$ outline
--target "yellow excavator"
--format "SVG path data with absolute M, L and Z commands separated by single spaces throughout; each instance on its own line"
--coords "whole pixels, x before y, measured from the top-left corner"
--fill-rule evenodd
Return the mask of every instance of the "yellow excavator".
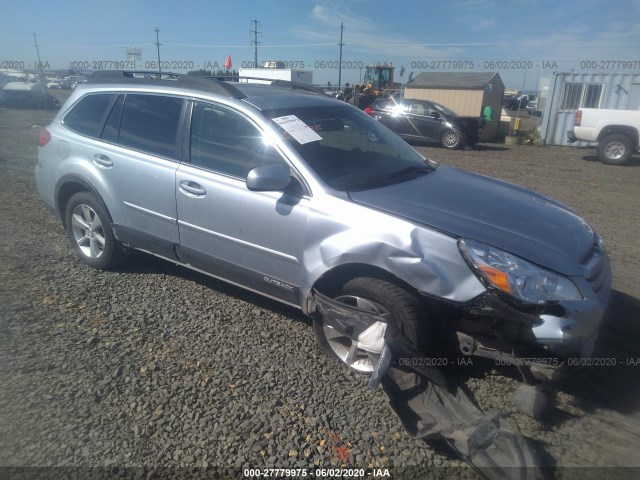
M 338 98 L 339 99 L 352 104 L 361 109 L 365 108 L 379 98 L 393 96 L 401 92 L 401 84 L 394 82 L 394 71 L 395 67 L 392 65 L 370 65 L 366 67 L 362 84 L 358 84 L 345 88 Z

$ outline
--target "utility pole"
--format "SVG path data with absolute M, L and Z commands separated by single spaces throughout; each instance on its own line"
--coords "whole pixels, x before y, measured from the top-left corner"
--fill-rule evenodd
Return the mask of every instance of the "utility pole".
M 157 26 L 156 27 L 154 31 L 156 32 L 156 42 L 154 43 L 157 47 L 158 67 L 159 72 L 161 72 L 162 68 L 161 69 L 160 52 L 160 46 L 161 44 L 159 42 L 159 30 Z
M 340 89 L 342 88 L 341 77 L 342 57 L 342 50 L 344 45 L 343 40 L 343 34 L 344 26 L 342 21 L 340 26 L 341 30 L 339 48 L 340 46 L 339 63 L 339 71 L 338 88 Z
M 254 25 L 254 29 L 249 31 L 254 34 L 254 41 L 253 39 L 252 44 L 254 47 L 254 68 L 258 68 L 258 47 L 259 43 L 257 39 L 260 32 L 258 30 L 258 26 L 260 22 L 254 19 L 252 22 Z
M 35 44 L 34 45 L 36 49 L 38 62 L 38 70 L 39 68 L 41 75 L 42 73 L 42 64 L 40 55 L 39 50 L 39 46 L 37 40 L 37 36 L 35 32 L 33 34 Z
M 47 123 L 49 119 L 48 114 L 48 110 L 46 92 L 46 85 L 42 69 L 43 68 L 39 51 L 39 46 L 37 40 L 37 36 L 35 32 L 33 32 L 34 41 L 34 45 L 36 49 L 38 62 L 38 69 L 40 73 L 40 80 L 42 83 L 43 102 L 45 111 L 45 116 Z

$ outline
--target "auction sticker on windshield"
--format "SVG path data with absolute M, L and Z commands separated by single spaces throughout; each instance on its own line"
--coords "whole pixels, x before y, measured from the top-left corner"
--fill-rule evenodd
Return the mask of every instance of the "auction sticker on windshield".
M 304 144 L 315 141 L 322 140 L 322 137 L 320 136 L 311 128 L 295 115 L 289 115 L 271 119 L 276 123 L 301 144 Z

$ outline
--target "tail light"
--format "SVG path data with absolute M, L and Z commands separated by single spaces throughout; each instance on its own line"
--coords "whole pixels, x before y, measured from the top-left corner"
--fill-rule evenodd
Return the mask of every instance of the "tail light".
M 367 107 L 362 111 L 365 113 L 371 115 L 374 111 L 371 107 Z
M 577 110 L 575 116 L 575 126 L 581 126 L 582 112 L 581 110 Z
M 41 147 L 45 146 L 51 139 L 51 135 L 46 128 L 41 128 L 39 133 L 39 137 L 38 144 Z

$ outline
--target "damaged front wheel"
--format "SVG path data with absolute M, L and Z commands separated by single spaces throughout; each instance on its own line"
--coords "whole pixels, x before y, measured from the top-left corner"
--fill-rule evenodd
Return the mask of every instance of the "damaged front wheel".
M 425 312 L 422 306 L 414 296 L 396 285 L 380 279 L 368 277 L 358 277 L 345 283 L 335 300 L 348 305 L 370 313 L 375 316 L 388 315 L 401 332 L 419 347 L 424 347 L 427 337 L 427 325 Z M 314 318 L 314 331 L 320 348 L 328 354 L 337 359 L 358 373 L 371 374 L 375 368 L 369 353 L 357 347 L 357 339 L 361 331 L 353 331 L 346 334 L 340 332 L 324 322 L 322 316 Z

